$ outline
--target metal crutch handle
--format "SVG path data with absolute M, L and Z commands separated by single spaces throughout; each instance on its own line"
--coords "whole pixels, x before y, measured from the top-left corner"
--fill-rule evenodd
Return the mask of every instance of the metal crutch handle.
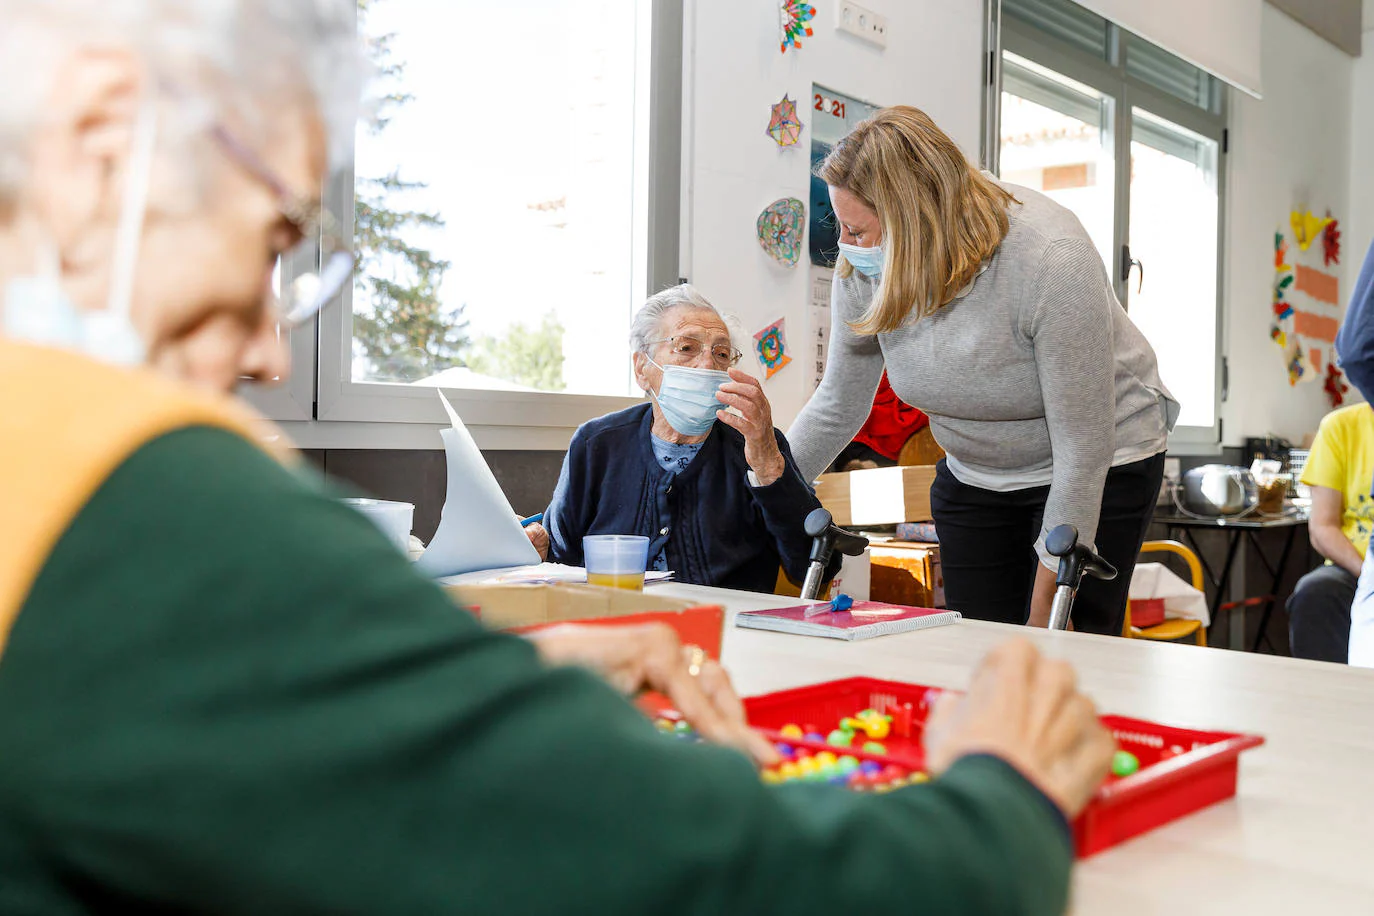
M 813 539 L 809 566 L 802 589 L 801 598 L 807 601 L 814 601 L 818 598 L 826 569 L 836 549 L 848 556 L 860 556 L 869 544 L 868 539 L 852 533 L 834 525 L 832 513 L 823 508 L 817 508 L 808 514 L 804 522 L 804 529 L 807 535 Z
M 1067 628 L 1071 615 L 1073 603 L 1084 576 L 1088 575 L 1106 581 L 1114 579 L 1117 575 L 1117 569 L 1086 546 L 1078 543 L 1078 531 L 1074 526 L 1065 524 L 1057 527 L 1046 536 L 1046 549 L 1050 554 L 1059 558 L 1059 566 L 1056 579 L 1056 590 L 1052 606 L 1049 625 L 1051 629 L 1063 630 Z

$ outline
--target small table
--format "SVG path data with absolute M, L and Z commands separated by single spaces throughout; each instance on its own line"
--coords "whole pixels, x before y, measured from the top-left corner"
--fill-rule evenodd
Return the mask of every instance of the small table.
M 1299 529 L 1308 525 L 1308 514 L 1296 511 L 1279 517 L 1200 518 L 1178 515 L 1154 515 L 1154 522 L 1165 526 L 1169 538 L 1175 538 L 1175 532 L 1180 531 L 1201 561 L 1207 580 L 1216 590 L 1210 607 L 1212 628 L 1216 627 L 1223 604 L 1226 600 L 1234 563 L 1242 542 L 1248 540 L 1265 569 L 1271 575 L 1271 588 L 1258 601 L 1263 607 L 1258 631 L 1251 650 L 1259 652 L 1262 641 L 1267 639 L 1266 628 L 1276 602 Z M 1224 562 L 1218 574 L 1208 562 L 1194 535 L 1197 530 L 1220 530 L 1228 535 L 1228 543 Z M 1270 563 L 1255 533 L 1269 529 L 1285 529 L 1286 535 L 1277 564 Z M 1229 646 L 1241 646 L 1244 642 L 1244 613 L 1232 614 L 1229 621 Z

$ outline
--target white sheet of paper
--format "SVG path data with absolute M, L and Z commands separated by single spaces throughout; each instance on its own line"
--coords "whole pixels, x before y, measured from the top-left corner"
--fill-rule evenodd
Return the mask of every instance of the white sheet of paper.
M 447 490 L 440 523 L 426 551 L 416 562 L 417 571 L 436 578 L 492 569 L 534 565 L 540 562 L 539 555 L 522 529 L 517 517 L 470 434 L 452 406 L 439 390 L 439 396 L 452 421 L 452 428 L 439 432 L 445 446 L 447 465 Z
M 585 583 L 586 579 L 586 569 L 551 563 L 543 563 L 538 565 L 486 570 L 444 577 L 440 581 L 444 585 Z M 646 585 L 669 581 L 673 578 L 673 572 L 649 570 L 645 576 Z

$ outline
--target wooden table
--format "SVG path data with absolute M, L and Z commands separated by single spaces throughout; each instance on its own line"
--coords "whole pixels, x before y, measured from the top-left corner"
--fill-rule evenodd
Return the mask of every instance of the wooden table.
M 1308 514 L 1295 512 L 1277 517 L 1205 518 L 1156 514 L 1152 522 L 1165 526 L 1169 538 L 1177 539 L 1177 532 L 1181 531 L 1201 562 L 1209 584 L 1214 587 L 1209 641 L 1213 643 L 1224 602 L 1230 602 L 1228 648 L 1244 649 L 1246 607 L 1253 601 L 1263 607 L 1257 633 L 1251 651 L 1258 652 L 1266 637 L 1267 626 L 1279 594 L 1299 530 L 1308 528 Z M 1242 542 L 1246 540 L 1272 579 L 1268 594 L 1252 598 L 1244 595 L 1243 582 L 1239 596 L 1228 595 L 1228 586 L 1232 581 L 1232 573 Z M 1218 571 L 1213 570 L 1193 532 L 1210 530 L 1225 533 L 1228 545 L 1224 562 Z M 1281 528 L 1287 533 L 1277 564 L 1271 563 L 1257 537 L 1256 532 Z
M 1242 754 L 1238 797 L 1174 822 L 1082 862 L 1074 872 L 1074 914 L 1271 914 L 1374 913 L 1374 694 L 1374 671 L 1318 662 L 1147 641 L 1026 629 L 976 621 L 854 643 L 740 629 L 727 620 L 723 660 L 744 696 L 843 677 L 865 675 L 947 687 L 965 688 L 975 663 L 991 648 L 1016 635 L 1029 636 L 1045 653 L 1072 661 L 1083 685 L 1102 710 L 1182 726 L 1263 734 L 1268 743 Z M 672 595 L 723 604 L 729 612 L 776 607 L 790 599 L 675 584 L 652 587 Z

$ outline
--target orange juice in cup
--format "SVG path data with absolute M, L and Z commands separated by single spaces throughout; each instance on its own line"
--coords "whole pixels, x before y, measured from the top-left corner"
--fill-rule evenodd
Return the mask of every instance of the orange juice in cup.
M 641 536 L 613 535 L 591 535 L 583 538 L 584 558 L 589 584 L 639 591 L 643 589 L 649 543 L 649 538 Z

